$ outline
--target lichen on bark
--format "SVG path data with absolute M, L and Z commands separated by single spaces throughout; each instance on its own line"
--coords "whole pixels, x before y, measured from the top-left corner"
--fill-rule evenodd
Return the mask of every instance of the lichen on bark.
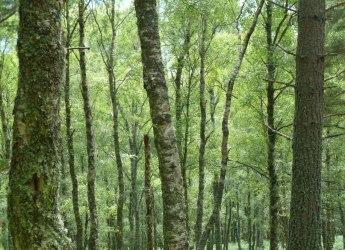
M 66 249 L 70 248 L 70 242 L 66 235 L 59 212 L 58 199 L 60 165 L 59 150 L 59 135 L 60 123 L 59 110 L 61 86 L 63 74 L 64 56 L 64 51 L 62 43 L 61 18 L 61 12 L 63 1 L 29 1 L 21 0 L 19 8 L 18 54 L 19 60 L 19 74 L 18 89 L 14 111 L 13 140 L 13 153 L 9 174 L 8 215 L 12 249 Z

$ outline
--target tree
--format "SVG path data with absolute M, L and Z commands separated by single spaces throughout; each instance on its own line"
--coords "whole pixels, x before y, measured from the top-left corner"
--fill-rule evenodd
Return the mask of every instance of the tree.
M 300 0 L 299 3 L 298 35 L 296 61 L 295 115 L 294 128 L 293 153 L 292 182 L 291 199 L 289 239 L 288 250 L 301 249 L 321 249 L 321 177 L 322 155 L 322 127 L 323 105 L 324 60 L 325 54 L 324 50 L 325 34 L 325 0 L 319 0 L 315 1 L 309 0 Z
M 78 19 L 79 29 L 79 61 L 81 81 L 81 90 L 83 99 L 83 103 L 85 123 L 87 146 L 88 161 L 87 188 L 88 204 L 89 208 L 90 220 L 90 234 L 88 243 L 89 249 L 93 250 L 97 248 L 98 232 L 97 209 L 95 193 L 96 179 L 96 173 L 95 150 L 95 141 L 93 129 L 92 112 L 91 108 L 89 88 L 87 80 L 86 64 L 85 31 L 85 18 L 84 14 L 86 10 L 87 6 L 85 4 L 84 0 L 80 0 L 78 5 L 79 13 Z
M 66 56 L 65 82 L 64 89 L 65 113 L 66 133 L 67 142 L 68 160 L 69 170 L 71 178 L 72 184 L 72 194 L 73 210 L 75 219 L 76 227 L 76 246 L 78 250 L 83 249 L 83 227 L 80 213 L 79 204 L 79 197 L 78 182 L 77 175 L 75 167 L 75 156 L 73 131 L 72 122 L 72 117 L 70 95 L 70 53 L 71 53 L 69 48 L 71 44 L 73 33 L 71 26 L 70 13 L 70 2 L 71 1 L 67 0 L 65 4 L 66 28 L 66 45 L 67 49 Z
M 18 88 L 14 112 L 13 139 L 13 153 L 9 175 L 8 214 L 9 220 L 9 229 L 11 237 L 11 244 L 14 249 L 57 249 L 62 247 L 68 249 L 69 241 L 65 233 L 59 213 L 58 202 L 60 167 L 59 144 L 59 114 L 60 96 L 63 78 L 64 57 L 61 24 L 62 1 L 27 1 L 21 0 L 19 10 L 18 50 L 19 66 L 19 77 Z
M 135 0 L 135 6 L 138 30 L 141 46 L 144 85 L 149 99 L 155 142 L 158 156 L 163 198 L 164 234 L 164 249 L 188 249 L 188 237 L 186 219 L 185 200 L 180 162 L 175 132 L 172 123 L 168 92 L 165 78 L 161 53 L 160 40 L 158 26 L 158 15 L 156 11 L 156 0 Z

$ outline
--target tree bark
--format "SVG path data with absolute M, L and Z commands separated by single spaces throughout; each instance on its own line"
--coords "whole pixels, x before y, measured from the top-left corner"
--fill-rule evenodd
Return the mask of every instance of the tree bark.
M 71 178 L 72 186 L 72 197 L 73 209 L 76 225 L 76 246 L 77 250 L 83 249 L 83 227 L 79 207 L 78 181 L 77 176 L 75 169 L 74 143 L 72 123 L 72 119 L 70 97 L 70 51 L 67 50 L 66 57 L 65 82 L 64 90 L 65 112 L 66 132 L 67 142 L 68 158 L 69 170 Z M 67 35 L 66 40 L 66 48 L 70 47 L 70 43 L 72 38 L 72 34 L 70 22 L 69 7 L 70 2 L 67 0 L 65 4 L 65 8 L 66 22 L 67 25 L 66 30 Z
M 176 138 L 172 122 L 168 93 L 164 72 L 161 51 L 158 23 L 158 15 L 156 11 L 156 0 L 135 0 L 135 6 L 141 49 L 143 68 L 143 72 L 144 86 L 148 95 L 152 120 L 159 165 L 162 186 L 163 206 L 163 214 L 164 220 L 163 224 L 164 238 L 164 249 L 188 249 L 188 234 L 186 225 L 186 215 L 185 200 L 180 162 Z
M 322 132 L 323 100 L 324 66 L 325 16 L 325 0 L 299 0 L 298 37 L 296 63 L 295 114 L 294 129 L 293 152 L 292 183 L 290 214 L 290 224 L 288 250 L 302 249 L 309 250 L 317 250 L 321 249 L 321 221 L 320 216 L 321 208 L 321 177 L 322 155 Z
M 81 89 L 83 100 L 86 133 L 87 145 L 88 162 L 87 185 L 87 192 L 89 212 L 90 226 L 90 233 L 88 242 L 88 246 L 90 250 L 97 249 L 98 239 L 98 232 L 97 209 L 95 193 L 96 179 L 95 147 L 95 141 L 93 129 L 92 112 L 91 108 L 89 88 L 87 80 L 86 70 L 86 54 L 85 49 L 79 49 L 79 60 L 81 80 Z M 79 44 L 80 48 L 85 48 L 85 19 L 84 15 L 86 8 L 84 0 L 79 0 L 79 16 L 78 20 L 79 26 Z
M 270 199 L 269 208 L 270 213 L 269 222 L 269 230 L 270 250 L 278 250 L 278 212 L 279 202 L 278 183 L 278 179 L 276 171 L 275 162 L 276 135 L 275 130 L 275 91 L 274 87 L 275 81 L 275 73 L 276 69 L 274 61 L 274 47 L 272 35 L 272 2 L 267 2 L 266 5 L 266 23 L 267 53 L 267 61 L 266 65 L 267 71 L 267 80 L 268 80 L 266 92 L 267 92 L 267 138 L 267 166 L 269 177 L 269 201 Z
M 71 246 L 65 234 L 58 206 L 60 171 L 59 141 L 60 119 L 59 111 L 61 90 L 63 79 L 64 56 L 61 24 L 63 1 L 29 1 L 21 0 L 19 10 L 18 50 L 19 66 L 19 74 L 18 89 L 14 111 L 13 140 L 13 155 L 9 172 L 8 217 L 12 249 L 57 249 L 62 248 L 67 249 Z
M 145 149 L 145 176 L 144 180 L 145 184 L 145 191 L 146 209 L 146 213 L 147 235 L 147 249 L 149 250 L 153 250 L 154 248 L 154 213 L 153 204 L 154 206 L 153 191 L 151 185 L 151 168 L 150 164 L 151 158 L 149 135 L 145 135 L 144 139 Z

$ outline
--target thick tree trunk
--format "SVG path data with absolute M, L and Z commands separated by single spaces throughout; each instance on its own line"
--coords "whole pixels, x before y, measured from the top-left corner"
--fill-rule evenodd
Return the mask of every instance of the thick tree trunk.
M 272 33 L 272 2 L 267 2 L 266 7 L 266 26 L 267 48 L 267 62 L 266 66 L 267 70 L 267 81 L 268 79 L 267 88 L 267 139 L 267 166 L 269 177 L 269 197 L 270 201 L 269 206 L 270 215 L 269 220 L 269 230 L 270 250 L 278 250 L 278 208 L 279 204 L 278 183 L 278 179 L 276 171 L 275 162 L 276 132 L 275 134 L 275 121 L 274 117 L 275 113 L 275 91 L 274 87 L 275 79 L 274 48 Z
M 222 126 L 221 159 L 221 165 L 219 178 L 218 183 L 218 187 L 217 198 L 214 202 L 212 213 L 205 228 L 201 237 L 200 237 L 198 249 L 204 249 L 208 236 L 213 227 L 214 223 L 220 212 L 223 194 L 228 158 L 229 148 L 228 150 L 229 128 L 229 121 L 231 104 L 233 92 L 234 85 L 240 71 L 242 63 L 244 57 L 251 37 L 254 31 L 265 0 L 261 0 L 258 6 L 253 19 L 250 27 L 239 49 L 239 52 L 236 63 L 231 74 L 230 79 L 227 84 L 226 98 L 225 102 L 222 122 Z
M 144 139 L 145 149 L 145 176 L 144 180 L 145 184 L 145 192 L 146 210 L 147 242 L 147 249 L 149 250 L 153 250 L 154 248 L 154 240 L 155 242 L 154 235 L 154 211 L 153 204 L 154 206 L 153 191 L 151 185 L 151 168 L 150 164 L 151 158 L 149 135 L 145 135 Z
M 65 234 L 58 208 L 58 198 L 60 174 L 59 135 L 60 126 L 59 122 L 60 118 L 59 113 L 61 88 L 63 80 L 64 56 L 61 23 L 63 1 L 31 1 L 21 0 L 19 10 L 18 52 L 19 62 L 19 76 L 18 89 L 14 111 L 13 140 L 13 155 L 9 175 L 8 215 L 12 249 L 54 249 L 69 248 L 70 243 Z
M 158 26 L 158 15 L 156 11 L 156 0 L 135 0 L 135 5 L 139 35 L 141 44 L 143 69 L 144 86 L 147 92 L 149 99 L 151 115 L 157 151 L 162 186 L 163 206 L 163 213 L 164 221 L 163 225 L 164 237 L 164 249 L 188 249 L 188 234 L 186 224 L 186 215 L 185 200 L 180 162 L 176 138 L 172 122 L 168 93 L 164 72 L 162 59 Z
M 76 225 L 76 237 L 75 235 L 76 242 L 76 246 L 77 250 L 83 249 L 83 227 L 79 207 L 78 182 L 77 176 L 75 168 L 74 144 L 72 123 L 72 119 L 70 97 L 70 54 L 69 49 L 66 54 L 65 84 L 64 89 L 65 112 L 66 132 L 67 142 L 68 158 L 69 170 L 71 178 L 72 186 L 72 197 L 73 209 Z M 72 37 L 70 21 L 69 10 L 69 1 L 66 1 L 65 6 L 66 6 L 65 10 L 66 16 L 67 29 L 66 48 L 70 47 L 70 42 Z
M 296 61 L 295 116 L 294 129 L 293 152 L 292 182 L 289 237 L 288 250 L 295 250 L 299 249 L 312 250 L 317 250 L 321 249 L 321 220 L 320 216 L 321 208 L 321 176 L 322 154 L 322 127 L 323 105 L 324 60 L 325 22 L 325 0 L 299 0 L 298 31 L 298 39 Z
M 200 41 L 199 55 L 200 57 L 200 73 L 199 96 L 200 118 L 200 128 L 199 132 L 200 140 L 199 148 L 198 169 L 199 178 L 197 204 L 197 212 L 195 227 L 194 226 L 195 234 L 195 239 L 198 247 L 200 239 L 202 233 L 203 219 L 204 200 L 205 178 L 205 153 L 207 140 L 206 139 L 206 108 L 205 87 L 206 83 L 205 76 L 206 45 L 207 23 L 206 17 L 202 17 L 202 29 Z
M 79 60 L 81 79 L 81 89 L 83 100 L 86 133 L 87 145 L 88 163 L 87 186 L 88 205 L 89 209 L 90 227 L 90 233 L 88 242 L 88 246 L 90 250 L 96 249 L 98 242 L 98 232 L 97 209 L 95 193 L 96 179 L 95 147 L 95 141 L 93 129 L 92 118 L 92 113 L 91 108 L 89 88 L 87 80 L 86 69 L 86 54 L 85 49 L 79 49 Z M 84 15 L 86 8 L 84 0 L 79 0 L 79 16 L 78 20 L 79 26 L 79 44 L 80 48 L 85 48 L 85 19 Z

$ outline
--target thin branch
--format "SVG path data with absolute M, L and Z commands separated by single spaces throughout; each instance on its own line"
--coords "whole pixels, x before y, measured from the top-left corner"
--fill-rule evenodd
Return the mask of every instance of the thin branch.
M 345 1 L 338 3 L 328 7 L 327 9 L 326 7 L 326 12 L 328 12 L 337 8 L 345 6 Z

